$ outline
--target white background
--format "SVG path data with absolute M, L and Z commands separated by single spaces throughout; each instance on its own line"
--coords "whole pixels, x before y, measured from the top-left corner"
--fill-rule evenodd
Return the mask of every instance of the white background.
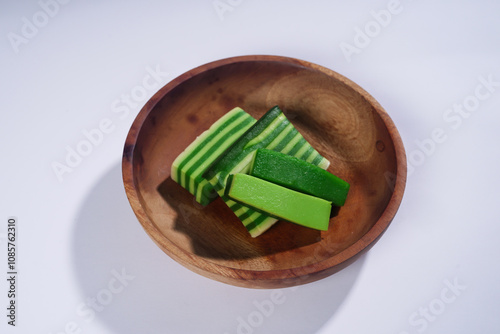
M 401 0 L 399 4 L 389 1 L 307 1 L 220 0 L 226 7 L 215 8 L 214 1 L 71 1 L 64 2 L 0 0 L 1 145 L 0 230 L 0 333 L 230 333 L 500 333 L 499 211 L 500 121 L 500 3 L 496 1 L 459 1 Z M 138 111 L 157 89 L 189 69 L 221 58 L 251 54 L 272 54 L 299 58 L 328 67 L 358 83 L 378 100 L 397 124 L 408 154 L 410 168 L 404 200 L 391 226 L 375 247 L 353 265 L 335 275 L 311 284 L 279 291 L 243 289 L 215 282 L 190 272 L 160 251 L 143 231 L 127 202 L 121 179 L 121 156 L 125 137 Z M 18 217 L 18 253 L 17 320 L 15 329 L 7 325 L 6 232 L 8 216 Z M 84 132 L 97 128 L 108 121 L 107 131 L 80 161 L 58 178 L 53 168 L 54 163 L 66 164 L 67 155 L 86 139 Z M 152 70 L 157 73 L 146 90 L 142 83 Z M 433 133 L 442 133 L 433 143 Z M 361 36 L 366 28 L 370 37 Z M 85 305 L 95 300 L 94 308 Z

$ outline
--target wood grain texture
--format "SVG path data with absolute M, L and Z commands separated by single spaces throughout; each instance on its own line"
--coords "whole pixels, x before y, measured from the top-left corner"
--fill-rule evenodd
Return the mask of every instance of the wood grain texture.
M 406 181 L 406 159 L 403 144 L 396 128 L 389 116 L 374 98 L 353 82 L 333 71 L 315 64 L 292 58 L 256 55 L 223 59 L 196 68 L 172 80 L 150 99 L 137 116 L 126 139 L 122 167 L 125 189 L 131 205 L 140 223 L 151 238 L 164 252 L 183 265 L 197 273 L 225 283 L 252 288 L 279 288 L 312 282 L 330 275 L 344 268 L 353 262 L 379 239 L 392 221 L 402 200 Z M 329 171 L 350 183 L 351 187 L 346 203 L 331 219 L 328 231 L 320 232 L 286 222 L 279 222 L 258 238 L 252 238 L 229 208 L 219 199 L 202 208 L 188 192 L 170 178 L 170 167 L 176 156 L 224 113 L 238 105 L 257 119 L 275 105 L 279 105 L 293 124 L 320 153 L 331 161 Z

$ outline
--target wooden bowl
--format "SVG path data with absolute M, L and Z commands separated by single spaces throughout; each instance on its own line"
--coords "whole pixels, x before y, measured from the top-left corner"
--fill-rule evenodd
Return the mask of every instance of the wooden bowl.
M 153 241 L 169 256 L 191 270 L 206 277 L 233 285 L 254 288 L 280 288 L 311 282 L 328 276 L 348 266 L 378 241 L 394 217 L 402 199 L 406 180 L 406 159 L 402 141 L 392 120 L 375 99 L 353 82 L 331 70 L 305 61 L 285 57 L 255 55 L 229 58 L 202 65 L 179 76 L 160 89 L 145 105 L 136 118 L 126 139 L 122 164 L 123 177 L 126 193 L 137 218 Z M 331 220 L 328 231 L 322 232 L 280 221 L 258 238 L 251 238 L 241 223 L 220 198 L 205 207 L 196 203 L 193 196 L 170 178 L 171 163 L 196 137 L 230 109 L 239 106 L 257 119 L 275 105 L 279 105 L 293 124 L 320 153 L 331 161 L 330 172 L 348 181 L 351 186 L 346 203 Z

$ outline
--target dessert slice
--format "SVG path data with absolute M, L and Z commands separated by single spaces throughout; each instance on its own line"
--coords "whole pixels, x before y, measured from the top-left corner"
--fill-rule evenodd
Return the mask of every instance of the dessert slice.
M 227 113 L 214 123 L 209 129 L 205 131 L 194 140 L 174 161 L 171 168 L 171 178 L 195 196 L 197 202 L 205 206 L 217 197 L 217 193 L 212 186 L 202 175 L 211 164 L 232 144 L 256 122 L 254 118 L 240 108 L 236 107 Z
M 258 149 L 250 166 L 249 174 L 256 177 L 302 193 L 322 198 L 337 206 L 343 206 L 345 202 L 350 186 L 347 182 L 330 173 L 329 172 L 298 158 L 278 152 L 266 149 Z
M 246 205 L 275 218 L 287 221 L 318 230 L 327 230 L 331 211 L 331 202 L 316 197 L 292 190 L 247 174 L 231 174 L 228 179 L 228 183 L 226 189 L 226 195 L 230 198 Z

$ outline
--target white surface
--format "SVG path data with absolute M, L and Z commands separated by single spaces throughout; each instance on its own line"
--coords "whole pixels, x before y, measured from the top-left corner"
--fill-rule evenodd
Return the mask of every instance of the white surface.
M 500 254 L 498 205 L 500 181 L 498 176 L 500 131 L 500 41 L 498 36 L 500 4 L 496 1 L 401 1 L 397 7 L 390 1 L 264 1 L 220 0 L 231 8 L 219 16 L 212 0 L 192 2 L 182 1 L 72 1 L 51 7 L 53 17 L 42 14 L 40 2 L 0 0 L 1 138 L 0 238 L 1 268 L 5 268 L 7 216 L 18 217 L 18 292 L 17 327 L 6 325 L 7 281 L 0 279 L 1 333 L 318 333 L 500 333 L 500 270 L 496 262 Z M 398 126 L 414 171 L 410 172 L 403 203 L 392 225 L 377 245 L 350 268 L 321 281 L 290 290 L 252 290 L 232 287 L 197 276 L 164 255 L 141 229 L 128 203 L 122 186 L 120 164 L 124 139 L 139 109 L 158 88 L 190 68 L 221 58 L 247 54 L 271 54 L 295 57 L 329 67 L 361 85 L 383 105 Z M 68 148 L 75 149 L 85 138 L 83 131 L 97 128 L 101 122 L 108 122 L 109 131 L 74 168 L 59 181 L 52 167 L 53 162 L 65 163 Z M 370 44 L 364 46 L 347 58 L 340 45 L 355 45 L 356 29 L 372 28 Z M 454 104 L 473 103 L 475 93 L 483 98 L 466 119 L 447 112 Z M 389 8 L 396 12 L 378 31 L 371 12 Z M 440 141 L 424 155 L 417 143 L 431 139 L 433 131 L 441 131 Z M 495 84 L 490 91 L 476 86 L 489 77 Z M 14 33 L 21 37 L 28 36 L 16 49 L 10 41 Z M 36 32 L 24 26 L 35 19 L 40 26 Z M 96 312 L 84 304 L 94 297 L 97 301 Z M 155 80 L 146 78 L 152 70 L 160 71 Z M 127 276 L 121 284 L 115 276 L 123 271 Z M 128 106 L 124 94 L 136 94 Z M 268 308 L 259 311 L 257 304 Z

